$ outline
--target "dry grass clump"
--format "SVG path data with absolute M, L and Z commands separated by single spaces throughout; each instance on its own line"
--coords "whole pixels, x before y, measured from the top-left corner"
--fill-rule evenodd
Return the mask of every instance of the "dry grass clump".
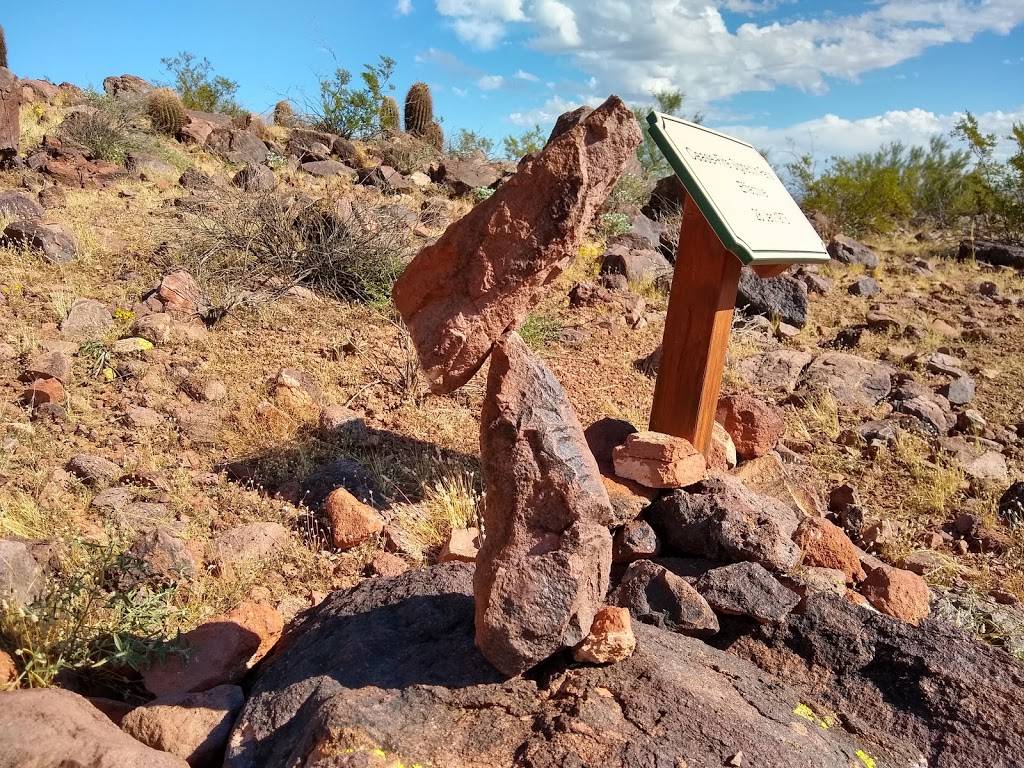
M 477 475 L 463 466 L 443 466 L 435 468 L 435 476 L 423 483 L 420 503 L 402 505 L 399 510 L 398 519 L 400 526 L 424 550 L 435 550 L 444 543 L 452 531 L 479 525 L 482 496 Z
M 271 192 L 259 194 L 231 191 L 216 199 L 199 199 L 185 207 L 180 262 L 207 290 L 213 305 L 213 320 L 241 306 L 266 304 L 301 284 L 332 298 L 359 300 L 383 306 L 389 299 L 391 287 L 411 254 L 411 228 L 406 220 L 389 210 L 353 204 L 329 209 L 324 201 L 284 197 Z

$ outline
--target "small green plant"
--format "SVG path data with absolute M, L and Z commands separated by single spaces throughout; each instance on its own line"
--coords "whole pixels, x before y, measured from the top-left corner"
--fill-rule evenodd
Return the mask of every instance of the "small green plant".
M 191 52 L 181 52 L 177 56 L 162 58 L 161 63 L 173 75 L 174 87 L 178 92 L 185 108 L 209 112 L 219 112 L 234 115 L 239 114 L 243 111 L 233 99 L 238 87 L 238 83 L 225 77 L 214 74 L 212 66 L 207 58 L 199 59 Z
M 612 212 L 603 214 L 600 218 L 599 232 L 603 238 L 608 239 L 627 233 L 631 230 L 632 226 L 629 218 L 625 213 Z
M 320 102 L 317 115 L 319 128 L 346 138 L 368 139 L 381 131 L 381 112 L 385 91 L 393 88 L 389 82 L 394 72 L 396 61 L 388 56 L 381 56 L 378 63 L 365 65 L 360 75 L 364 87 L 358 89 L 352 88 L 352 74 L 347 70 L 337 67 L 332 78 L 323 78 L 320 82 Z
M 391 96 L 385 96 L 381 102 L 380 115 L 380 125 L 382 130 L 388 133 L 397 133 L 400 129 L 400 115 L 397 101 Z
M 405 112 L 404 121 L 405 131 L 419 138 L 426 138 L 429 129 L 434 122 L 432 95 L 428 83 L 418 82 L 412 85 L 407 93 L 404 106 Z
M 546 142 L 546 135 L 539 125 L 517 136 L 508 135 L 503 138 L 503 146 L 506 159 L 517 162 L 527 155 L 539 152 L 544 146 Z
M 147 113 L 154 128 L 158 131 L 172 136 L 178 134 L 187 122 L 188 118 L 181 100 L 175 92 L 169 89 L 157 89 L 147 96 Z
M 108 580 L 108 575 L 136 567 L 138 562 L 122 554 L 116 538 L 112 536 L 106 545 L 76 539 L 68 544 L 69 553 L 56 572 L 49 575 L 40 598 L 27 606 L 0 603 L 0 647 L 12 655 L 20 670 L 18 683 L 25 687 L 48 687 L 63 670 L 72 669 L 123 682 L 129 670 L 139 671 L 160 657 L 180 650 L 169 639 L 171 626 L 178 613 L 173 606 L 173 588 L 155 592 L 142 588 L 127 591 L 119 589 Z
M 112 358 L 111 350 L 101 342 L 97 341 L 87 341 L 82 344 L 79 349 L 79 353 L 81 357 L 89 362 L 90 375 L 94 377 L 98 377 L 102 375 L 105 370 L 109 369 Z
M 530 313 L 519 329 L 519 333 L 528 346 L 535 350 L 539 349 L 558 338 L 562 330 L 562 326 L 558 319 L 552 316 L 540 313 Z
M 487 187 L 478 187 L 473 190 L 473 197 L 476 202 L 482 202 L 492 197 L 495 191 L 494 189 Z

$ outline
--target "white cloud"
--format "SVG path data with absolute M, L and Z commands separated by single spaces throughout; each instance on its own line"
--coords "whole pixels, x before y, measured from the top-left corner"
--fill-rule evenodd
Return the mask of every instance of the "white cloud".
M 527 128 L 531 128 L 537 125 L 546 128 L 552 126 L 559 116 L 580 106 L 584 105 L 595 107 L 604 101 L 602 97 L 591 95 L 581 95 L 572 101 L 558 97 L 549 98 L 542 106 L 530 110 L 514 112 L 507 117 L 507 121 L 515 125 Z
M 890 111 L 883 114 L 856 119 L 849 119 L 832 114 L 780 128 L 755 127 L 742 125 L 714 125 L 716 129 L 745 140 L 762 149 L 770 149 L 772 158 L 778 161 L 788 159 L 793 152 L 809 152 L 820 162 L 834 155 L 846 156 L 878 149 L 882 144 L 899 141 L 907 145 L 926 145 L 932 136 L 939 135 L 948 138 L 951 130 L 963 114 L 959 112 L 940 114 L 918 108 Z M 996 151 L 1002 157 L 1009 156 L 1011 144 L 1006 138 L 1014 121 L 1024 121 L 1024 103 L 1014 110 L 990 112 L 976 115 L 983 132 L 995 132 L 1001 141 Z
M 480 89 L 490 91 L 502 88 L 505 82 L 504 77 L 497 75 L 486 75 L 478 79 L 477 84 Z
M 468 90 L 453 86 L 452 91 L 454 95 L 460 98 L 465 98 L 468 94 Z
M 745 91 L 768 90 L 788 85 L 811 92 L 825 92 L 831 78 L 855 79 L 861 74 L 910 60 L 933 46 L 969 41 L 982 32 L 1005 34 L 1024 21 L 1024 3 L 1019 0 L 876 0 L 845 16 L 810 8 L 793 19 L 760 24 L 750 21 L 728 28 L 722 11 L 760 11 L 774 6 L 777 0 L 435 0 L 438 12 L 451 18 L 456 33 L 464 40 L 482 48 L 494 47 L 508 32 L 510 25 L 523 25 L 532 35 L 532 45 L 549 52 L 570 54 L 579 68 L 599 81 L 601 89 L 634 100 L 645 100 L 658 89 L 679 88 L 700 105 Z
M 533 74 L 524 70 L 520 69 L 515 73 L 514 77 L 519 80 L 530 82 L 539 82 L 540 78 Z
M 414 8 L 411 0 L 397 0 L 396 7 L 396 13 L 403 16 L 411 14 Z

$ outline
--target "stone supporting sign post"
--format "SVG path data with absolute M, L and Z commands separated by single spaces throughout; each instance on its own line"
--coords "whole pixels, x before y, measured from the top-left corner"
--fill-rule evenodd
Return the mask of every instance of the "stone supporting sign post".
M 685 120 L 654 112 L 648 116 L 651 134 L 687 191 L 650 424 L 652 430 L 688 439 L 699 451 L 707 454 L 716 413 L 741 267 L 748 264 L 763 278 L 777 275 L 793 264 L 822 263 L 830 259 L 822 241 L 763 156 L 749 144 Z

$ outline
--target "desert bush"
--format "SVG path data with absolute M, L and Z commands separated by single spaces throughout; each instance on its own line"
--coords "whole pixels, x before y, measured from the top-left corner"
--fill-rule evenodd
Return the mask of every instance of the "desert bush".
M 423 139 L 429 145 L 439 152 L 443 152 L 445 138 L 443 129 L 439 122 L 435 121 L 429 126 Z
M 41 598 L 23 608 L 0 603 L 0 646 L 15 659 L 20 672 L 18 683 L 25 687 L 47 687 L 63 670 L 79 670 L 95 678 L 124 682 L 130 670 L 140 671 L 155 659 L 177 649 L 169 639 L 178 612 L 173 605 L 174 588 L 154 592 L 144 587 L 127 590 L 120 588 L 108 577 L 140 565 L 122 553 L 115 537 L 104 545 L 77 539 L 68 544 L 68 553 L 57 569 L 49 575 Z
M 389 82 L 395 67 L 395 60 L 382 55 L 377 65 L 366 64 L 360 75 L 364 87 L 358 89 L 352 88 L 352 74 L 339 66 L 331 78 L 323 78 L 320 82 L 320 104 L 313 109 L 316 124 L 319 129 L 347 138 L 367 139 L 379 134 L 382 129 L 381 116 L 386 90 L 393 88 Z
M 57 132 L 60 138 L 95 158 L 123 165 L 129 155 L 152 147 L 152 139 L 146 134 L 145 102 L 140 99 L 113 98 L 104 94 L 90 92 L 87 98 L 87 104 L 92 110 L 76 112 L 68 116 L 58 128 Z
M 974 163 L 965 178 L 965 205 L 974 225 L 972 229 L 995 233 L 1010 239 L 1024 240 L 1024 123 L 1014 123 L 1007 138 L 1013 142 L 1013 154 L 1003 163 L 995 157 L 997 138 L 995 134 L 983 133 L 975 116 L 968 111 L 954 127 L 953 135 L 965 143 Z
M 547 137 L 544 131 L 538 125 L 518 136 L 510 135 L 505 136 L 503 140 L 503 146 L 506 159 L 517 162 L 527 155 L 540 151 L 544 147 Z
M 449 142 L 448 155 L 462 159 L 466 159 L 481 153 L 485 158 L 490 158 L 494 149 L 494 142 L 490 139 L 473 131 L 461 129 L 457 138 Z
M 404 174 L 409 174 L 416 171 L 423 171 L 440 158 L 440 153 L 431 145 L 408 134 L 401 134 L 378 144 L 378 149 L 381 154 L 383 163 L 394 168 Z
M 608 239 L 630 232 L 632 227 L 629 217 L 625 213 L 611 212 L 603 214 L 600 218 L 598 230 L 601 237 Z
M 294 286 L 303 285 L 331 297 L 383 305 L 390 301 L 390 289 L 410 255 L 412 228 L 405 219 L 388 210 L 354 203 L 350 207 L 330 209 L 326 202 L 284 198 L 273 193 L 251 194 L 231 190 L 224 199 L 197 201 L 184 209 L 181 262 L 207 290 L 213 309 L 208 320 L 215 321 L 235 308 L 272 301 Z
M 651 196 L 652 186 L 649 176 L 627 172 L 620 177 L 609 196 L 609 203 L 614 207 L 631 207 L 640 208 L 647 204 Z
M 634 108 L 634 115 L 640 127 L 643 139 L 637 150 L 637 158 L 648 177 L 655 179 L 664 177 L 672 173 L 671 167 L 658 147 L 650 133 L 647 117 L 650 112 L 655 110 L 673 116 L 679 116 L 684 102 L 684 95 L 677 89 L 654 94 L 655 103 L 648 105 Z M 699 123 L 703 122 L 703 115 L 697 113 L 686 118 L 692 122 Z
M 297 123 L 295 112 L 290 102 L 286 100 L 281 100 L 275 104 L 272 115 L 272 119 L 273 125 L 286 128 L 294 128 Z
M 161 62 L 173 77 L 173 87 L 179 93 L 183 105 L 188 109 L 225 113 L 234 115 L 242 112 L 240 106 L 233 100 L 238 88 L 238 83 L 225 77 L 214 74 L 212 66 L 207 58 L 199 59 L 191 52 L 181 52 L 177 56 L 161 58 Z

